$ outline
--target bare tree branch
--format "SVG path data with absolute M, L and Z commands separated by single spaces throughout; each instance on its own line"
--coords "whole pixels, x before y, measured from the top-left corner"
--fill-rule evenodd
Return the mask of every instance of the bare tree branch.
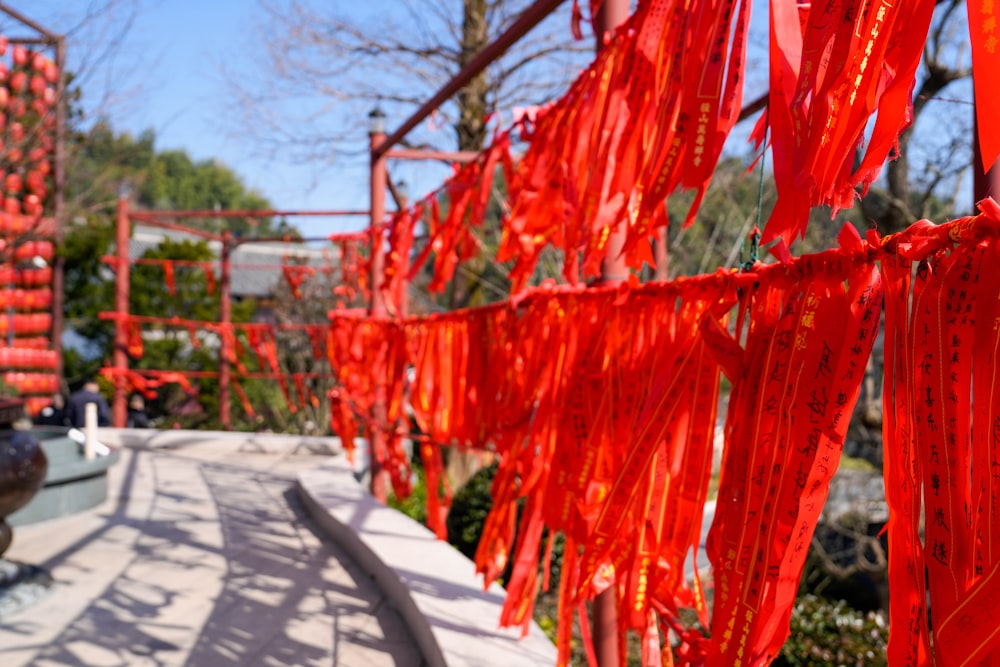
M 531 4 L 529 0 L 395 0 L 380 4 L 377 18 L 361 8 L 328 7 L 303 0 L 259 0 L 263 18 L 256 36 L 258 59 L 253 78 L 226 73 L 243 131 L 253 137 L 257 150 L 274 158 L 279 152 L 292 153 L 292 158 L 320 159 L 325 163 L 363 150 L 363 118 L 376 103 L 381 103 L 392 119 L 402 119 L 448 80 Z M 543 23 L 440 110 L 437 119 L 452 126 L 452 145 L 442 148 L 480 149 L 487 137 L 484 119 L 501 101 L 507 107 L 543 102 L 560 92 L 590 57 L 592 43 L 574 42 L 570 33 L 568 6 Z M 420 127 L 410 139 L 418 143 L 441 144 L 443 139 Z
M 960 149 L 972 131 L 966 122 L 936 123 L 936 136 L 922 138 L 921 144 L 934 144 L 947 147 L 932 155 L 912 151 L 911 140 L 930 103 L 955 83 L 970 78 L 971 72 L 966 41 L 959 36 L 964 12 L 956 11 L 964 6 L 964 0 L 939 0 L 923 56 L 923 63 L 913 98 L 913 122 L 900 136 L 894 158 L 886 167 L 886 192 L 874 192 L 861 203 L 866 217 L 875 222 L 882 233 L 895 233 L 926 214 L 934 200 L 940 202 L 939 191 L 944 184 L 957 177 L 958 173 L 967 168 L 971 160 L 970 151 Z M 919 174 L 914 174 L 915 158 L 919 158 Z M 951 210 L 941 212 L 947 216 Z

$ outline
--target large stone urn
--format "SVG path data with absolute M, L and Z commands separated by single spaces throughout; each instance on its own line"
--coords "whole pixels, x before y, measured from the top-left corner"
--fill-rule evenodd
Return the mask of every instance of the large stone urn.
M 23 402 L 9 399 L 0 399 L 0 556 L 10 547 L 13 533 L 5 518 L 28 503 L 43 484 L 47 470 L 47 459 L 38 440 L 28 432 L 13 430 L 12 424 L 23 416 Z

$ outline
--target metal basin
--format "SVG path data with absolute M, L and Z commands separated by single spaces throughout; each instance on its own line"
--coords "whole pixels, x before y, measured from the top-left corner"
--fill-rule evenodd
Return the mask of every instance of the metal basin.
M 108 487 L 107 470 L 119 460 L 119 452 L 113 449 L 109 455 L 97 457 L 89 461 L 85 459 L 81 446 L 67 435 L 69 429 L 61 427 L 35 427 L 28 432 L 39 440 L 49 463 L 42 487 L 28 504 L 8 517 L 8 523 L 14 526 L 34 523 L 87 510 L 100 504 L 106 499 Z
M 45 453 L 37 440 L 26 432 L 4 429 L 0 433 L 0 554 L 4 553 L 11 543 L 12 537 L 10 526 L 6 520 L 8 516 L 13 514 L 29 503 L 42 484 L 47 470 Z

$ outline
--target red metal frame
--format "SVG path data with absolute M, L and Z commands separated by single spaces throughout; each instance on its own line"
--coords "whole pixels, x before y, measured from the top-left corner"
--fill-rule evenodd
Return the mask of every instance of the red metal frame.
M 115 311 L 117 316 L 115 328 L 113 356 L 113 366 L 115 370 L 113 399 L 112 404 L 112 425 L 119 428 L 124 427 L 127 419 L 127 383 L 128 357 L 127 353 L 128 339 L 125 319 L 128 315 L 130 290 L 130 271 L 128 254 L 130 234 L 129 205 L 127 198 L 119 197 L 117 204 L 116 229 Z
M 308 211 L 296 210 L 287 211 L 264 209 L 246 209 L 244 210 L 194 210 L 172 211 L 161 210 L 151 211 L 135 211 L 130 214 L 132 219 L 150 222 L 162 219 L 217 218 L 256 218 L 279 217 L 332 217 L 355 216 L 368 216 L 369 210 L 312 210 Z
M 480 153 L 472 151 L 442 151 L 430 149 L 410 148 L 393 148 L 384 152 L 385 158 L 411 160 L 439 160 L 447 162 L 462 163 L 472 162 L 480 156 Z
M 117 205 L 116 228 L 116 255 L 111 261 L 116 272 L 115 313 L 110 319 L 115 319 L 115 330 L 113 356 L 114 390 L 112 405 L 112 423 L 116 428 L 125 426 L 127 413 L 128 373 L 128 339 L 127 322 L 131 319 L 129 314 L 130 272 L 131 263 L 128 254 L 132 220 L 140 221 L 150 226 L 181 232 L 221 244 L 220 261 L 220 323 L 224 331 L 231 327 L 232 311 L 231 276 L 233 265 L 231 258 L 233 250 L 241 244 L 283 241 L 289 241 L 288 236 L 268 237 L 235 238 L 228 229 L 216 234 L 168 221 L 198 218 L 283 217 L 305 216 L 320 217 L 369 215 L 369 211 L 352 210 L 296 211 L 261 210 L 241 210 L 131 211 L 127 198 L 120 198 Z M 230 359 L 233 355 L 232 338 L 222 334 L 219 361 L 219 417 L 224 429 L 229 430 L 231 426 L 230 400 L 232 383 Z M 313 239 L 323 241 L 333 238 L 329 235 Z M 362 234 L 350 234 L 343 236 L 358 237 Z

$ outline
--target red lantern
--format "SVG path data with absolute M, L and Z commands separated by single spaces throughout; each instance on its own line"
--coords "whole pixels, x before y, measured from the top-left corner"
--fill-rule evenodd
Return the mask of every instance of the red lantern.
M 47 81 L 51 83 L 56 83 L 59 77 L 59 73 L 56 65 L 52 61 L 48 61 L 44 69 L 44 75 Z
M 29 170 L 26 176 L 25 181 L 29 190 L 34 191 L 41 186 L 43 187 L 45 183 L 45 177 L 39 170 Z
M 5 213 L 0 213 L 0 234 L 19 234 L 23 231 L 21 228 L 21 216 L 8 215 Z M 13 276 L 13 272 L 8 269 L 9 274 Z
M 41 336 L 36 337 L 23 337 L 15 338 L 13 342 L 14 347 L 19 349 L 42 350 L 47 350 L 50 346 L 50 342 L 48 338 Z
M 50 309 L 52 302 L 52 292 L 50 288 L 36 289 L 10 289 L 0 290 L 0 308 L 14 308 L 20 311 L 33 311 Z M 5 365 L 0 358 L 0 366 Z
M 16 388 L 20 394 L 50 394 L 55 393 L 58 389 L 58 378 L 54 374 L 42 373 L 5 373 L 3 379 L 5 383 Z
M 29 260 L 35 257 L 40 257 L 47 261 L 52 261 L 54 254 L 54 244 L 49 241 L 28 241 L 18 246 L 15 251 L 14 255 L 17 260 Z
M 22 191 L 23 186 L 23 180 L 21 175 L 17 173 L 9 173 L 4 180 L 5 193 L 11 194 Z
M 13 284 L 19 287 L 43 287 L 50 286 L 52 282 L 52 267 L 36 268 L 29 268 L 21 270 L 16 270 L 6 265 L 0 265 L 0 284 Z M 18 216 L 7 216 L 7 220 L 13 223 L 11 226 L 16 228 L 25 218 Z M 21 227 L 19 232 L 23 233 L 25 228 Z
M 0 335 L 5 335 L 10 331 L 11 325 L 15 334 L 20 335 L 35 335 L 44 334 L 48 332 L 51 326 L 52 314 L 45 313 L 23 314 L 13 314 L 13 318 L 5 314 L 0 314 Z
M 9 43 L 9 39 L 5 36 L 0 35 L 0 57 L 6 54 Z
M 56 100 L 56 90 L 50 87 L 46 87 L 44 91 L 41 99 L 46 105 L 51 106 L 55 104 Z
M 47 160 L 42 160 L 35 165 L 36 170 L 45 176 L 51 173 L 51 163 Z
M 27 101 L 21 97 L 15 97 L 9 102 L 10 114 L 14 117 L 21 117 L 26 113 L 27 107 Z
M 11 235 L 23 234 L 26 230 L 25 219 L 21 216 L 16 216 L 0 213 L 0 233 Z M 0 271 L 9 278 L 13 277 L 13 271 L 5 266 Z M 10 279 L 3 282 L 10 283 Z M 8 273 L 3 273 L 5 271 Z
M 46 151 L 40 147 L 34 147 L 28 151 L 27 157 L 30 162 L 39 162 L 45 159 L 46 155 Z M 29 181 L 31 176 L 29 171 Z
M 18 70 L 13 73 L 10 78 L 10 89 L 16 92 L 21 92 L 25 90 L 28 82 L 28 78 L 25 72 Z
M 24 66 L 28 61 L 28 50 L 22 45 L 15 45 L 12 52 L 13 61 L 16 66 Z
M 6 64 L 0 61 L 0 81 L 6 81 L 9 74 L 9 70 Z
M 0 86 L 0 109 L 6 109 L 9 103 L 9 91 L 5 86 Z
M 23 152 L 21 148 L 17 147 L 13 147 L 8 151 L 7 158 L 8 162 L 16 164 L 21 162 L 23 158 Z
M 42 213 L 43 209 L 40 198 L 37 194 L 32 193 L 27 195 L 24 202 L 24 210 L 26 214 L 34 216 Z
M 9 214 L 13 215 L 17 215 L 21 214 L 21 210 L 20 203 L 18 199 L 14 197 L 6 197 L 4 200 L 4 211 Z
M 37 96 L 41 96 L 47 88 L 47 83 L 44 77 L 40 74 L 36 74 L 31 77 L 29 83 L 29 89 L 31 93 Z
M 51 62 L 41 53 L 34 53 L 32 59 L 32 69 L 39 71 L 43 71 L 48 63 Z
M 49 106 L 44 100 L 43 98 L 37 97 L 31 101 L 30 106 L 31 110 L 40 116 L 45 116 L 48 114 Z

